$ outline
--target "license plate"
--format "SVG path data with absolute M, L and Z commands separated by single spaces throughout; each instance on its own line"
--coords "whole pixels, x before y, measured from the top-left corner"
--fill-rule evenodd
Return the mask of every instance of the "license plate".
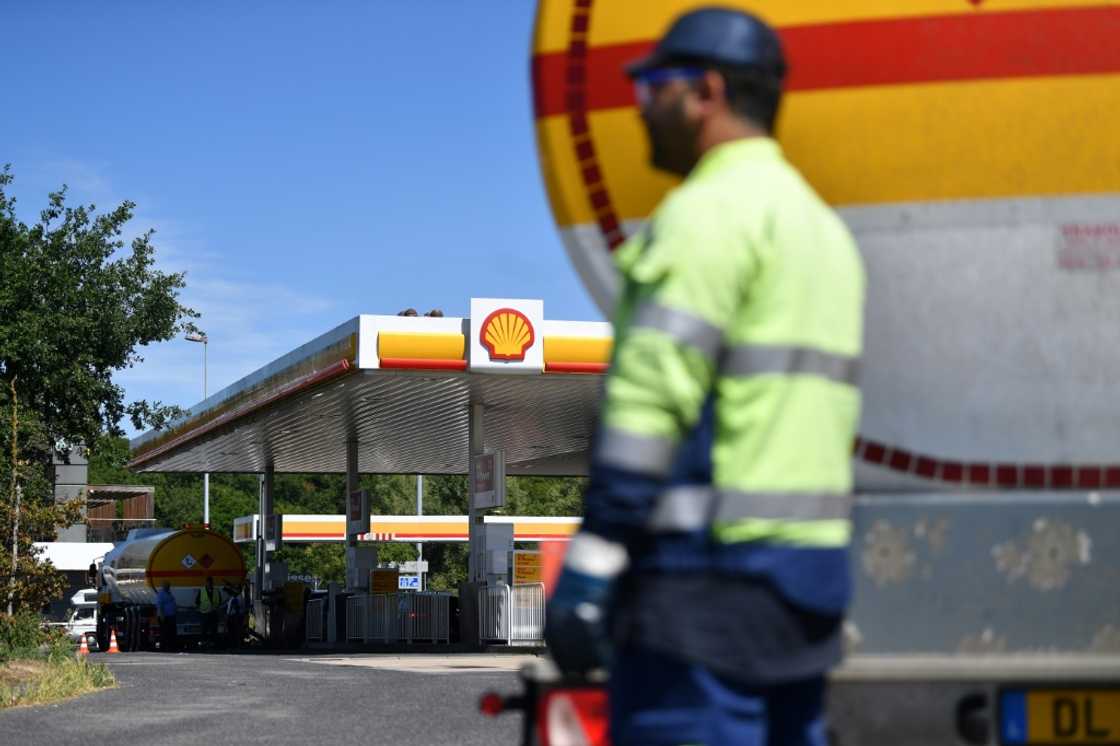
M 1032 689 L 1009 689 L 1001 692 L 1000 705 L 1001 744 L 1008 746 L 1022 744 L 1027 745 L 1096 744 L 1100 746 L 1120 746 L 1120 689 Z

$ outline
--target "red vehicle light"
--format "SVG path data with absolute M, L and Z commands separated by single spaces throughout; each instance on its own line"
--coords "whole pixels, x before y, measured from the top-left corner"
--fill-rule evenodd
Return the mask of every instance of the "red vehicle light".
M 504 702 L 502 697 L 498 694 L 494 692 L 488 692 L 481 697 L 479 705 L 479 709 L 482 714 L 492 717 L 496 717 L 502 713 L 504 709 Z

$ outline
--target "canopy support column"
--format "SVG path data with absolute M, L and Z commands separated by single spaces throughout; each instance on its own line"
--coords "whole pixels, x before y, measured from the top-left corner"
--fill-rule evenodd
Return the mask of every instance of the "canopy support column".
M 360 489 L 358 466 L 358 442 L 356 438 L 347 439 L 346 446 L 346 505 L 349 505 L 350 495 Z M 357 547 L 357 539 L 353 536 L 348 536 L 348 547 Z
M 272 515 L 274 509 L 273 498 L 274 468 L 271 462 L 266 464 L 264 472 L 259 475 L 259 490 L 258 523 L 256 530 L 256 565 L 253 600 L 256 619 L 264 620 L 263 595 L 266 571 L 270 556 L 265 539 L 265 527 L 266 523 Z
M 484 547 L 483 528 L 484 514 L 474 505 L 475 457 L 483 454 L 485 446 L 484 416 L 485 410 L 484 403 L 472 401 L 470 407 L 468 430 L 469 445 L 468 464 L 468 537 L 469 544 L 468 561 L 468 580 L 472 583 L 484 582 L 485 578 L 485 564 L 482 552 Z

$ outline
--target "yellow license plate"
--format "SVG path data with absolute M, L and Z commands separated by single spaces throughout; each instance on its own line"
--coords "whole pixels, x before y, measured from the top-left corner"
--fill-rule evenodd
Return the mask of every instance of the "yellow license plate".
M 1028 745 L 1095 744 L 1099 746 L 1120 746 L 1120 689 L 1010 689 L 1002 691 L 1000 699 L 1000 716 L 1001 744 L 1008 746 L 1020 744 Z

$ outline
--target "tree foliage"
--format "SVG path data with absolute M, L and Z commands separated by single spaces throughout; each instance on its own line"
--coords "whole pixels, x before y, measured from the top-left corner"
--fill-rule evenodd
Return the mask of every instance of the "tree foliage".
M 143 361 L 136 349 L 195 328 L 190 320 L 198 315 L 178 301 L 185 276 L 156 270 L 152 230 L 133 238 L 127 247 L 122 237 L 135 205 L 127 201 L 107 213 L 97 214 L 95 205 L 68 207 L 65 200 L 66 188 L 50 194 L 37 224 L 29 226 L 16 219 L 15 201 L 4 190 L 13 180 L 7 167 L 0 174 L 0 374 L 5 384 L 15 379 L 24 408 L 33 412 L 52 439 L 91 444 L 101 432 L 120 433 L 120 420 L 129 414 L 136 428 L 161 424 L 177 410 L 146 402 L 125 403 L 123 389 L 113 381 L 112 374 Z
M 7 166 L 0 173 L 0 423 L 0 440 L 4 446 L 0 462 L 0 527 L 3 531 L 0 569 L 19 607 L 37 608 L 62 592 L 62 576 L 33 556 L 32 541 L 51 540 L 57 527 L 74 524 L 81 516 L 78 504 L 56 504 L 48 476 L 53 450 L 93 442 L 104 432 L 119 434 L 122 417 L 129 416 L 135 427 L 159 426 L 181 411 L 150 402 L 125 402 L 123 389 L 113 381 L 113 374 L 142 361 L 136 349 L 191 328 L 195 312 L 179 303 L 178 295 L 184 284 L 183 275 L 157 271 L 151 230 L 126 243 L 122 237 L 135 205 L 129 201 L 106 213 L 98 214 L 94 205 L 67 207 L 65 187 L 50 195 L 37 223 L 28 226 L 17 219 L 14 200 L 6 191 L 13 178 Z M 13 543 L 19 557 L 16 568 L 11 566 Z

